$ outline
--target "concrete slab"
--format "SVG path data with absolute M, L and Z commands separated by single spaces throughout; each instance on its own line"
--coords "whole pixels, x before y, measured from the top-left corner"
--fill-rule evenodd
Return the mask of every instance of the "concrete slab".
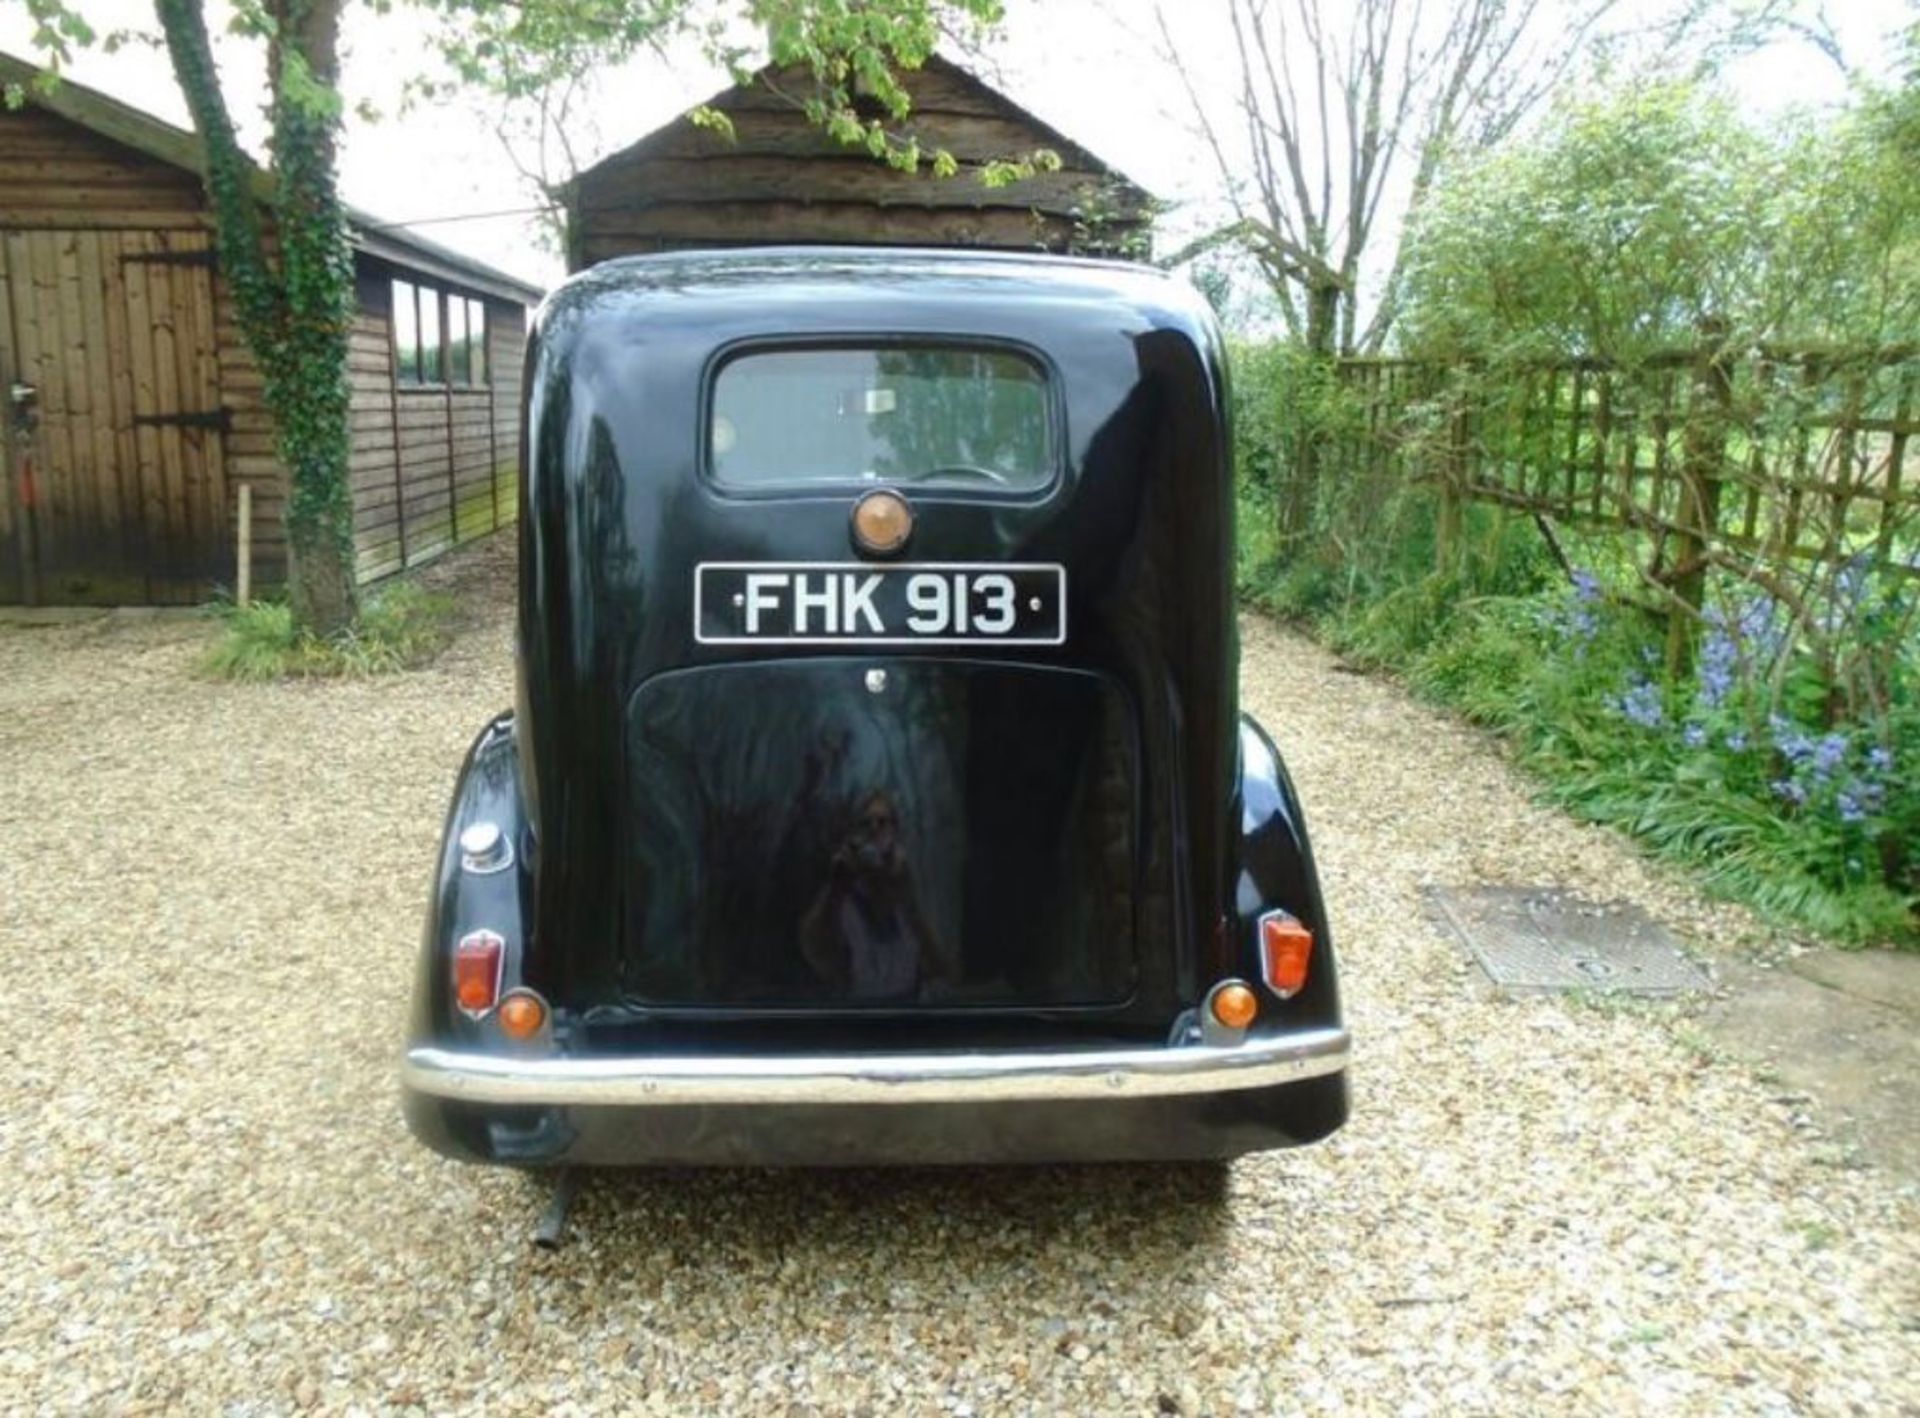
M 1788 1094 L 1803 1094 L 1816 1105 L 1813 1117 L 1859 1160 L 1920 1180 L 1920 1110 L 1913 1101 L 1913 1081 L 1920 1076 L 1920 1013 L 1819 982 L 1817 977 L 1858 979 L 1871 988 L 1882 988 L 1882 976 L 1911 978 L 1907 966 L 1886 967 L 1887 958 L 1824 950 L 1772 968 L 1732 959 L 1716 967 L 1726 992 L 1703 1011 L 1698 1021 L 1711 1041 L 1730 1056 L 1763 1071 Z
M 1833 951 L 1814 951 L 1790 961 L 1790 968 L 1802 977 L 1846 994 L 1906 1012 L 1920 1024 L 1920 953 L 1902 953 L 1889 950 Z

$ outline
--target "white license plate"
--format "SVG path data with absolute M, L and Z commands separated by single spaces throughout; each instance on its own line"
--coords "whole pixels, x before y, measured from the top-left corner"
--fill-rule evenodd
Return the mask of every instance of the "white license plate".
M 707 644 L 953 644 L 1060 645 L 1066 639 L 1066 573 L 1058 564 L 928 563 L 885 566 L 868 563 L 720 562 L 697 566 L 693 616 L 696 641 Z

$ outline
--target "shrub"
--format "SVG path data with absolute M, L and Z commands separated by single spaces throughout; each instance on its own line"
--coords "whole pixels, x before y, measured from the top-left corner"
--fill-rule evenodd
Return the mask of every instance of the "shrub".
M 358 623 L 334 637 L 320 638 L 296 631 L 290 606 L 277 601 L 260 601 L 221 609 L 222 631 L 203 658 L 202 669 L 211 677 L 255 683 L 284 678 L 369 676 L 417 667 L 431 659 L 447 643 L 446 619 L 452 600 L 405 582 L 391 587 L 365 603 Z
M 1267 403 L 1239 421 L 1239 588 L 1248 602 L 1304 623 L 1354 661 L 1400 673 L 1415 691 L 1504 736 L 1551 797 L 1578 815 L 1629 830 L 1660 855 L 1696 866 L 1707 885 L 1777 919 L 1844 942 L 1915 941 L 1920 878 L 1920 584 L 1899 563 L 1801 571 L 1786 601 L 1724 573 L 1712 581 L 1698 656 L 1685 676 L 1668 682 L 1663 661 L 1664 618 L 1635 603 L 1641 584 L 1632 549 L 1608 534 L 1562 531 L 1556 548 L 1530 520 L 1477 504 L 1463 509 L 1458 558 L 1435 571 L 1436 498 L 1418 484 L 1370 482 L 1368 472 L 1324 478 L 1305 535 L 1283 547 L 1275 520 L 1278 455 L 1248 443 L 1278 437 L 1271 407 L 1287 407 L 1286 385 L 1249 389 L 1242 379 L 1236 404 Z

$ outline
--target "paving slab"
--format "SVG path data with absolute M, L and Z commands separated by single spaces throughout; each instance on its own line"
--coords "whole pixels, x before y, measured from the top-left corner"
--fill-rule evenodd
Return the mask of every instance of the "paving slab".
M 1817 961 L 1768 966 L 1732 959 L 1718 968 L 1725 991 L 1698 1021 L 1715 1046 L 1761 1072 L 1783 1096 L 1804 1095 L 1815 1124 L 1840 1145 L 1844 1159 L 1882 1168 L 1911 1182 L 1920 1182 L 1920 1111 L 1914 1104 L 1913 1083 L 1920 1075 L 1920 1017 L 1910 1011 L 1816 981 L 1808 970 L 1844 977 L 1857 972 L 1845 962 L 1860 958 L 1840 952 L 1819 952 Z

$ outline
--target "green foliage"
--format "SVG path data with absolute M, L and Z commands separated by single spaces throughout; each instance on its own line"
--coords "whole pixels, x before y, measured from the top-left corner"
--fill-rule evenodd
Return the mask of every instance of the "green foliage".
M 202 669 L 209 677 L 245 682 L 263 682 L 290 678 L 361 677 L 412 669 L 430 661 L 448 642 L 446 623 L 452 599 L 404 582 L 369 600 L 356 624 L 331 636 L 317 636 L 299 629 L 290 606 L 283 602 L 259 601 L 223 609 L 221 633 L 202 659 Z
M 943 35 L 979 36 L 1002 20 L 1003 0 L 529 0 L 507 7 L 490 0 L 412 0 L 441 19 L 437 45 L 459 83 L 490 89 L 508 100 L 533 98 L 585 71 L 617 65 L 644 51 L 658 51 L 671 40 L 690 39 L 744 84 L 761 56 L 812 76 L 809 91 L 786 95 L 833 139 L 908 173 L 926 166 L 943 178 L 959 171 L 959 162 L 945 150 L 927 150 L 900 126 L 909 114 L 910 97 L 898 75 L 922 67 Z M 1000 186 L 1059 168 L 1059 157 L 1046 149 L 985 163 L 977 173 L 984 186 Z M 695 124 L 730 134 L 730 120 L 705 105 L 691 115 Z M 742 21 L 756 42 L 741 43 Z
M 1866 343 L 1910 337 L 1920 329 L 1920 187 L 1912 181 L 1912 151 L 1902 149 L 1898 96 L 1868 95 L 1840 116 L 1800 117 L 1776 131 L 1754 128 L 1727 98 L 1699 84 L 1659 80 L 1560 100 L 1530 139 L 1449 163 L 1409 233 L 1401 337 L 1405 349 L 1423 354 L 1490 357 L 1592 355 L 1627 361 L 1689 343 L 1705 320 L 1723 325 L 1735 342 L 1764 340 Z
M 1580 816 L 1628 830 L 1661 856 L 1693 866 L 1708 886 L 1784 923 L 1846 942 L 1920 938 L 1920 637 L 1912 634 L 1920 590 L 1897 572 L 1869 574 L 1863 561 L 1807 616 L 1728 576 L 1711 581 L 1710 624 L 1694 674 L 1672 685 L 1659 678 L 1662 619 L 1635 605 L 1639 574 L 1618 540 L 1562 531 L 1563 550 L 1581 570 L 1573 581 L 1532 522 L 1478 503 L 1461 507 L 1452 562 L 1437 570 L 1440 500 L 1432 488 L 1338 453 L 1357 411 L 1321 366 L 1288 348 L 1252 346 L 1234 351 L 1240 594 L 1253 604 L 1307 624 L 1351 661 L 1401 674 L 1414 691 L 1499 734 L 1555 801 Z M 1275 514 L 1294 463 L 1317 437 L 1324 466 L 1299 536 L 1283 540 Z

